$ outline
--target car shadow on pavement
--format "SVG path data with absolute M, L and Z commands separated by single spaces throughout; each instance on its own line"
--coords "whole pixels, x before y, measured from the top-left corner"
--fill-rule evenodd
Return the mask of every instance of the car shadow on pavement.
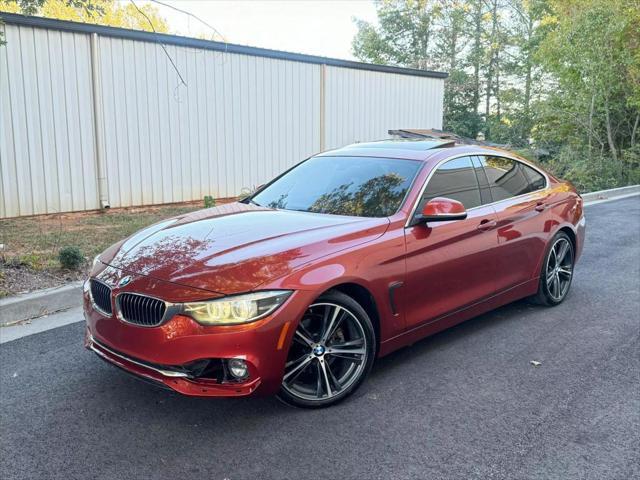
M 377 360 L 373 367 L 372 376 L 385 374 L 389 371 L 404 368 L 404 362 L 412 362 L 423 359 L 435 350 L 439 350 L 451 347 L 455 349 L 456 345 L 460 346 L 474 336 L 485 331 L 504 325 L 505 323 L 518 322 L 522 320 L 523 314 L 530 314 L 544 308 L 530 303 L 526 298 L 512 303 L 468 320 L 430 336 L 422 339 L 413 344 L 395 351 L 388 355 Z
M 230 428 L 230 422 L 234 424 L 234 428 L 242 428 L 262 422 L 267 418 L 275 418 L 310 414 L 308 410 L 293 408 L 282 403 L 274 397 L 216 398 L 187 397 L 153 385 L 101 363 L 100 373 L 90 381 L 100 390 L 100 401 L 94 405 L 123 405 L 140 415 L 149 415 L 171 424 L 195 424 L 213 429 Z M 341 409 L 346 414 L 361 403 L 376 399 L 377 391 L 391 391 L 406 383 L 407 379 L 423 383 L 430 382 L 429 374 L 437 375 L 437 366 L 441 359 L 433 359 L 437 355 L 447 354 L 457 358 L 468 353 L 468 344 L 476 342 L 475 338 L 506 323 L 519 322 L 526 316 L 541 308 L 519 301 L 475 318 L 415 343 L 377 360 L 369 377 L 355 394 L 344 402 L 330 409 L 338 414 Z M 408 370 L 417 372 L 413 377 L 399 374 Z

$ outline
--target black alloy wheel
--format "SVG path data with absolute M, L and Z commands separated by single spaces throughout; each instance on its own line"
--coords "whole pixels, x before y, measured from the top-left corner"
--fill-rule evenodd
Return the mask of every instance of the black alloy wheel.
M 536 298 L 539 303 L 550 306 L 558 305 L 565 299 L 570 289 L 573 276 L 574 260 L 574 248 L 570 238 L 563 232 L 559 232 L 552 240 L 542 267 L 538 292 Z
M 375 334 L 369 317 L 363 308 L 352 298 L 338 291 L 330 291 L 322 296 L 307 309 L 296 330 L 286 363 L 281 389 L 278 397 L 287 404 L 301 407 L 314 408 L 332 405 L 342 400 L 355 391 L 370 371 L 375 355 Z

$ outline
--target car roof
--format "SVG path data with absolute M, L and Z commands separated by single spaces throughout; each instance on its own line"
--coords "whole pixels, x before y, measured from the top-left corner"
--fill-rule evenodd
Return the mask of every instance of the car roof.
M 432 140 L 394 139 L 351 144 L 337 149 L 322 152 L 316 156 L 375 157 L 418 160 L 426 162 L 439 153 L 446 151 L 447 155 L 468 154 L 482 154 L 507 155 L 511 157 L 518 157 L 512 153 L 493 147 L 474 145 L 457 144 L 450 140 Z

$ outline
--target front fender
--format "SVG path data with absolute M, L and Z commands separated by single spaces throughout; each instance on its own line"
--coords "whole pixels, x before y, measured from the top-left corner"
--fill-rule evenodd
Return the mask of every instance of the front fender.
M 402 229 L 390 229 L 387 233 L 375 241 L 339 253 L 308 264 L 286 276 L 260 287 L 267 289 L 288 289 L 309 292 L 314 299 L 319 297 L 322 293 L 339 286 L 357 285 L 368 292 L 374 300 L 379 320 L 380 342 L 400 334 L 405 330 L 404 300 L 403 284 L 406 272 L 406 254 L 404 240 L 404 233 Z M 394 309 L 391 302 L 391 291 L 394 297 Z

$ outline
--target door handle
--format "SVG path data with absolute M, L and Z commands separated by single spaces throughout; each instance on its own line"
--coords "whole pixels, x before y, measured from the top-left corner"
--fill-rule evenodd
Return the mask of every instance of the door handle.
M 546 204 L 543 202 L 537 202 L 535 208 L 536 211 L 541 212 L 545 210 L 546 208 Z
M 495 220 L 483 219 L 477 227 L 478 230 L 485 231 L 490 230 L 495 227 L 497 226 L 497 222 Z

